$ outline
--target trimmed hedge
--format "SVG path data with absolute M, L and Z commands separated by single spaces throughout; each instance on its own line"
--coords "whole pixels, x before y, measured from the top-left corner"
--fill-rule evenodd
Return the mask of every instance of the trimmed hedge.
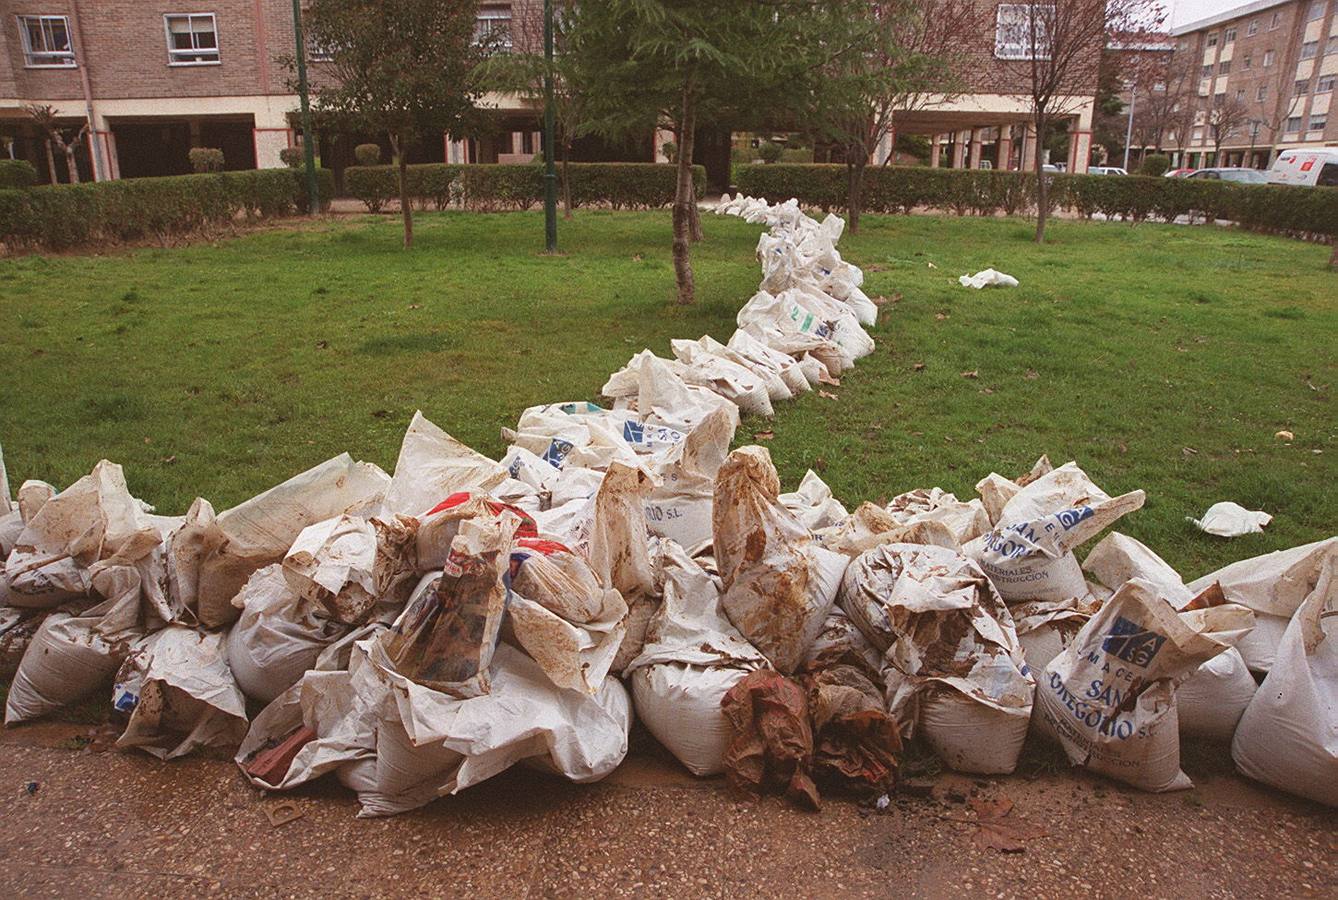
M 533 208 L 543 202 L 543 167 L 534 164 L 424 164 L 407 166 L 410 201 L 422 208 L 444 209 L 457 199 L 465 208 L 480 211 Z M 667 206 L 673 202 L 676 170 L 673 165 L 646 163 L 573 163 L 568 166 L 572 204 L 578 207 L 604 203 L 614 209 L 647 209 Z M 351 167 L 345 170 L 346 192 L 376 213 L 398 197 L 396 170 L 393 166 Z M 698 198 L 705 195 L 705 169 L 700 166 L 693 167 Z
M 36 185 L 38 178 L 38 173 L 35 167 L 28 161 L 19 159 L 0 159 L 0 189 L 13 188 L 26 188 Z
M 0 241 L 10 250 L 62 250 L 89 245 L 190 236 L 230 225 L 242 214 L 250 221 L 291 215 L 308 207 L 303 173 L 288 169 L 266 169 L 39 187 L 23 190 L 0 190 Z M 328 205 L 334 186 L 332 172 L 319 171 L 322 205 Z
M 1251 230 L 1303 237 L 1338 237 L 1338 188 L 1303 188 L 1242 184 L 1219 181 L 1137 176 L 1100 176 L 1049 174 L 1051 208 L 1069 210 L 1087 219 L 1097 213 L 1135 223 L 1147 220 L 1173 221 L 1182 216 L 1201 221 L 1229 220 Z M 869 167 L 865 173 L 863 211 L 874 213 L 908 213 L 918 206 L 939 209 L 966 215 L 1022 214 L 1035 210 L 1037 178 L 1031 173 L 920 167 Z M 796 197 L 802 204 L 828 210 L 845 206 L 847 175 L 844 165 L 771 165 L 737 165 L 734 175 L 738 192 L 778 201 Z

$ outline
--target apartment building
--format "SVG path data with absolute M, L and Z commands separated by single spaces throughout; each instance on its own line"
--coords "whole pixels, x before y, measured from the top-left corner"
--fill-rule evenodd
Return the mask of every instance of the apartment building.
M 931 165 L 1025 171 L 1035 169 L 1035 141 L 1027 64 L 1036 50 L 1029 43 L 1031 6 L 1026 4 L 978 0 L 980 28 L 971 42 L 971 61 L 967 73 L 968 90 L 955 97 L 936 98 L 896 115 L 896 129 L 902 133 L 928 135 L 931 140 Z M 1067 123 L 1070 140 L 1067 160 L 1052 160 L 1065 163 L 1070 172 L 1086 172 L 1091 151 L 1101 49 L 1098 45 L 1072 69 L 1063 94 L 1054 99 L 1055 120 Z M 873 160 L 880 163 L 892 150 L 891 136 L 887 137 Z
M 30 160 L 49 178 L 45 140 L 24 109 L 31 104 L 53 106 L 70 135 L 91 122 L 77 155 L 81 181 L 189 172 L 188 150 L 198 146 L 222 148 L 228 169 L 279 167 L 281 151 L 297 142 L 292 115 L 299 105 L 284 58 L 295 53 L 292 0 L 0 0 L 0 152 Z M 491 95 L 482 102 L 495 115 L 496 133 L 481 139 L 455 142 L 448 135 L 421 148 L 415 161 L 510 161 L 530 158 L 538 146 L 536 110 L 519 98 Z M 482 3 L 478 14 L 480 31 L 509 31 L 513 13 L 532 17 L 542 0 L 520 0 L 516 3 Z M 340 167 L 351 160 L 352 146 L 364 136 L 322 136 L 322 161 Z M 314 46 L 309 53 L 313 83 L 320 85 L 327 57 Z M 56 160 L 55 180 L 66 181 L 65 162 Z
M 1193 167 L 1219 165 L 1266 168 L 1282 150 L 1310 146 L 1338 146 L 1338 122 L 1329 115 L 1338 69 L 1338 0 L 1259 0 L 1174 29 L 1177 61 L 1193 68 L 1195 87 L 1184 100 L 1186 115 L 1167 143 L 1176 166 Z

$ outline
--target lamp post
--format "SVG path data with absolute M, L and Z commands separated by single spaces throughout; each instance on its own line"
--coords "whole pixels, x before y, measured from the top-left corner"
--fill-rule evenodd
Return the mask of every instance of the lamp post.
M 1249 123 L 1251 127 L 1251 139 L 1249 151 L 1249 167 L 1254 168 L 1254 151 L 1259 130 L 1262 123 L 1260 119 L 1250 119 Z
M 555 164 L 555 136 L 556 118 L 553 77 L 554 49 L 554 19 L 553 0 L 544 0 L 544 45 L 545 59 L 544 82 L 545 101 L 544 124 L 544 143 L 545 229 L 546 253 L 557 253 L 557 178 Z
M 296 63 L 300 101 L 307 190 L 309 201 L 309 213 L 314 216 L 320 213 L 320 201 L 315 159 L 314 134 L 312 124 L 306 63 L 305 45 L 300 0 L 292 0 L 295 39 Z
M 1132 133 L 1136 100 L 1136 92 L 1137 82 L 1135 81 L 1131 84 L 1130 91 L 1130 101 L 1123 162 L 1123 170 L 1128 171 L 1130 155 L 1130 146 L 1132 138 Z

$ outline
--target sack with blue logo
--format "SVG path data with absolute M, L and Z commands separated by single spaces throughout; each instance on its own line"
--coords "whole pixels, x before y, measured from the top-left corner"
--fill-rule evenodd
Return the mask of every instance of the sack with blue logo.
M 1069 646 L 1048 664 L 1038 681 L 1034 719 L 1042 732 L 1062 745 L 1070 762 L 1150 792 L 1189 789 L 1193 784 L 1180 768 L 1176 687 L 1192 675 L 1201 664 L 1225 651 L 1253 627 L 1253 614 L 1243 606 L 1226 603 L 1218 586 L 1209 587 L 1179 613 L 1153 582 L 1135 577 L 1124 584 L 1092 617 Z

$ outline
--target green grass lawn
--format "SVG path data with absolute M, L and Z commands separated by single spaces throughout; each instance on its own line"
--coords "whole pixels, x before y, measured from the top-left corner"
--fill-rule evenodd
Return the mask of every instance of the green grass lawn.
M 125 465 L 132 490 L 164 512 L 182 512 L 196 494 L 222 509 L 342 450 L 390 468 L 404 427 L 416 407 L 461 439 L 494 456 L 504 448 L 498 432 L 530 404 L 595 397 L 606 376 L 644 346 L 666 356 L 670 337 L 727 337 L 760 276 L 752 254 L 760 227 L 706 216 L 707 241 L 696 249 L 697 307 L 673 308 L 667 213 L 582 212 L 561 227 L 564 258 L 543 258 L 541 215 L 441 213 L 419 217 L 414 252 L 403 253 L 396 219 L 351 218 L 187 248 L 0 261 L 1 437 L 11 478 L 41 477 L 63 487 L 105 456 Z M 1034 247 L 1025 221 L 868 217 L 862 234 L 842 240 L 843 253 L 868 271 L 867 292 L 902 298 L 885 308 L 875 334 L 880 348 L 845 377 L 834 401 L 812 395 L 782 406 L 774 426 L 745 421 L 740 443 L 762 427 L 775 427 L 770 446 L 787 488 L 813 466 L 848 504 L 936 484 L 964 496 L 991 469 L 1012 475 L 1044 451 L 1057 463 L 1076 458 L 1110 493 L 1142 487 L 1148 506 L 1120 524 L 1191 576 L 1233 559 L 1326 536 L 1336 531 L 1334 380 L 1338 277 L 1325 270 L 1328 248 L 1216 229 L 1056 222 L 1048 246 Z M 1182 518 L 1226 498 L 1277 516 L 1267 535 L 1224 541 L 1200 534 Z M 1017 275 L 1021 289 L 977 292 L 958 287 L 955 276 L 989 266 Z M 1297 434 L 1290 447 L 1273 438 L 1280 428 Z

